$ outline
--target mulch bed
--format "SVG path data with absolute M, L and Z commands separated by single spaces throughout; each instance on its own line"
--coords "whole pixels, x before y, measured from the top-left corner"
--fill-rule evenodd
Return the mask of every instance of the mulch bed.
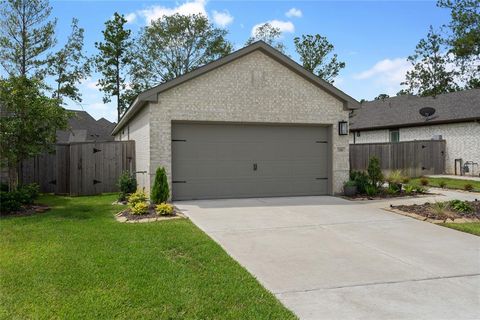
M 424 218 L 421 220 L 428 220 L 434 222 L 444 222 L 448 220 L 455 222 L 461 222 L 480 221 L 480 201 L 467 201 L 473 208 L 473 212 L 467 213 L 458 212 L 452 209 L 448 210 L 443 214 L 439 214 L 434 211 L 433 206 L 434 204 L 430 203 L 407 205 L 390 206 L 392 209 L 407 213 L 411 216 L 418 218 Z
M 185 216 L 178 208 L 174 206 L 173 214 L 169 215 L 158 215 L 155 211 L 155 207 L 151 205 L 147 214 L 139 215 L 132 214 L 130 208 L 126 208 L 126 209 L 118 213 L 116 216 L 117 221 L 122 222 L 148 222 L 164 220 L 169 220 L 174 219 L 185 218 Z
M 28 216 L 42 213 L 47 211 L 50 210 L 50 207 L 46 205 L 40 204 L 36 204 L 32 205 L 29 205 L 23 206 L 21 210 L 17 211 L 10 212 L 4 213 L 6 212 L 0 212 L 0 217 L 11 217 Z
M 401 198 L 408 197 L 415 198 L 436 195 L 435 193 L 428 193 L 430 192 L 424 193 L 410 193 L 408 194 L 403 191 L 402 192 L 394 194 L 385 193 L 381 193 L 375 196 L 370 196 L 363 194 L 357 194 L 353 196 L 341 196 L 344 198 L 348 200 L 380 200 L 384 199 Z

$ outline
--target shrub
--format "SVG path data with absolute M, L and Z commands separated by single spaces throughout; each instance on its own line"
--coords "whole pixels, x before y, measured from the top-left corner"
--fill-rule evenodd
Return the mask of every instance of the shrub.
M 464 185 L 463 189 L 466 191 L 473 191 L 473 189 L 474 189 L 472 184 L 468 183 Z
M 465 201 L 457 200 L 451 200 L 449 204 L 452 209 L 458 212 L 465 213 L 469 213 L 473 212 L 473 208 L 471 204 Z
M 16 191 L 8 192 L 0 191 L 0 213 L 8 213 L 20 210 L 21 209 L 22 203 L 20 200 L 19 193 Z
M 429 190 L 423 186 L 416 185 L 414 188 L 415 192 L 422 194 L 427 192 Z
M 156 205 L 155 210 L 157 214 L 162 215 L 172 215 L 174 210 L 174 209 L 173 205 L 165 203 L 161 203 L 161 204 Z
M 417 186 L 411 185 L 405 185 L 404 188 L 405 193 L 407 194 L 411 194 L 415 191 L 416 187 Z
M 401 170 L 395 170 L 391 172 L 390 173 L 386 179 L 389 185 L 389 188 L 393 191 L 400 192 L 402 188 L 402 184 L 403 176 Z
M 423 186 L 428 186 L 429 182 L 429 180 L 425 177 L 421 177 L 420 180 L 420 184 Z
M 401 189 L 396 185 L 394 184 L 391 185 L 390 184 L 386 190 L 387 194 L 394 195 L 399 193 Z
M 0 182 L 0 191 L 4 192 L 8 192 L 9 186 L 8 188 L 8 184 L 2 182 L 1 184 Z
M 344 183 L 344 187 L 353 187 L 357 185 L 355 181 L 351 180 L 348 180 L 348 181 Z
M 142 215 L 148 213 L 149 205 L 145 202 L 138 202 L 132 207 L 131 208 L 131 213 L 135 215 Z
M 380 163 L 378 158 L 377 157 L 373 157 L 369 159 L 369 163 L 367 171 L 368 172 L 368 176 L 372 185 L 376 187 L 378 187 L 383 180 L 383 175 L 380 167 Z
M 436 215 L 439 216 L 445 216 L 449 208 L 449 203 L 447 202 L 439 202 L 435 201 L 435 202 L 431 207 Z
M 444 180 L 440 180 L 438 183 L 439 187 L 443 189 L 447 186 L 447 184 Z
M 128 198 L 128 205 L 133 209 L 134 206 L 139 203 L 146 203 L 147 199 L 147 198 L 146 194 L 142 191 L 138 191 L 136 192 L 131 194 Z
M 40 192 L 40 188 L 38 184 L 34 183 L 25 185 L 19 187 L 17 191 L 19 193 L 20 201 L 24 204 L 33 204 L 34 202 L 38 197 Z
M 125 201 L 129 195 L 135 192 L 137 188 L 137 183 L 136 179 L 133 174 L 132 174 L 128 171 L 124 171 L 120 176 L 117 184 L 120 190 L 119 199 L 117 200 L 121 201 Z
M 169 188 L 165 169 L 163 167 L 159 167 L 156 172 L 154 183 L 151 192 L 150 198 L 152 203 L 157 204 L 159 204 L 167 201 L 169 197 Z
M 376 186 L 372 185 L 367 185 L 365 190 L 367 195 L 370 196 L 376 196 L 378 193 L 378 188 Z
M 410 177 L 405 176 L 403 177 L 402 178 L 402 183 L 404 184 L 408 184 L 410 181 Z
M 369 184 L 369 180 L 368 175 L 364 172 L 358 171 L 354 171 L 350 174 L 351 180 L 355 181 L 357 188 L 358 192 L 362 194 L 365 194 L 366 192 L 366 188 Z

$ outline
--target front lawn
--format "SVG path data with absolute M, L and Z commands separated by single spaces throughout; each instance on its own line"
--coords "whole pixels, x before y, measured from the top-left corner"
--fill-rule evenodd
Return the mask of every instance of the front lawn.
M 445 223 L 440 225 L 447 227 L 461 231 L 473 234 L 479 236 L 480 236 L 480 223 L 478 222 L 474 222 L 470 223 Z
M 427 177 L 427 178 L 429 182 L 429 186 L 436 187 L 440 187 L 440 182 L 443 181 L 446 183 L 446 188 L 453 189 L 464 189 L 465 184 L 470 184 L 472 185 L 474 189 L 473 191 L 480 192 L 480 183 L 479 181 L 469 180 L 464 180 L 448 178 L 433 178 Z M 411 180 L 412 185 L 413 184 L 420 184 L 420 178 L 416 178 Z
M 52 211 L 34 216 L 4 218 L 0 219 L 0 318 L 9 319 L 43 318 L 126 319 L 295 319 L 294 315 L 285 308 L 244 269 L 224 252 L 221 248 L 188 220 L 177 220 L 138 224 L 117 223 L 112 215 L 121 208 L 110 204 L 116 199 L 114 195 L 75 198 L 50 196 L 41 197 L 39 201 L 53 206 Z

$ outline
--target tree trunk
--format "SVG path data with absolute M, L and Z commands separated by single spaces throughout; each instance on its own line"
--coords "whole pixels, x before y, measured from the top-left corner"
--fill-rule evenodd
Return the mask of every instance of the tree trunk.
M 16 190 L 18 186 L 18 182 L 19 174 L 18 175 L 19 169 L 19 165 L 15 164 L 12 164 L 8 166 L 8 185 L 9 191 L 14 191 Z

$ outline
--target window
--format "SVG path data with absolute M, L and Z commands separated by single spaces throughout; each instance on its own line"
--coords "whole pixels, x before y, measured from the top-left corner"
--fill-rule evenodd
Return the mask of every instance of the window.
M 391 129 L 390 132 L 390 142 L 399 142 L 400 138 L 399 133 L 399 129 Z

